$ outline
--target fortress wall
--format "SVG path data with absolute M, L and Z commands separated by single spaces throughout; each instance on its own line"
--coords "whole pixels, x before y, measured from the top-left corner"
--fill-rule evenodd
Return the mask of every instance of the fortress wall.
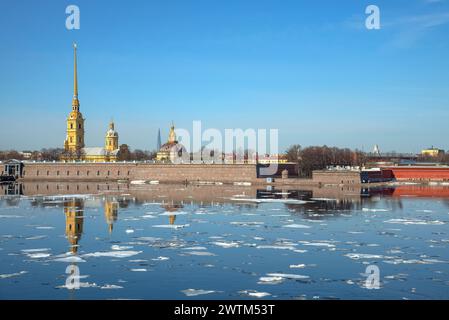
M 57 181 L 112 181 L 121 179 L 136 180 L 157 180 L 163 182 L 198 182 L 205 181 L 229 183 L 238 182 L 258 182 L 257 174 L 255 165 L 242 164 L 222 165 L 203 165 L 191 164 L 181 165 L 164 164 L 108 163 L 25 163 L 22 178 L 24 180 Z

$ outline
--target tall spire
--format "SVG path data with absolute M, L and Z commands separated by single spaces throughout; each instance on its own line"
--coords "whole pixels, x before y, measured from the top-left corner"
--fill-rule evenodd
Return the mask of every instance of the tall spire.
M 74 92 L 73 96 L 72 105 L 74 111 L 78 111 L 79 109 L 78 90 L 77 71 L 77 44 L 75 43 L 73 44 L 74 52 Z
M 169 132 L 169 137 L 168 142 L 172 143 L 176 143 L 176 136 L 175 129 L 173 121 L 172 120 L 172 125 Z
M 160 127 L 158 131 L 157 142 L 157 150 L 159 151 L 161 148 L 161 143 L 162 145 L 161 140 L 161 136 Z

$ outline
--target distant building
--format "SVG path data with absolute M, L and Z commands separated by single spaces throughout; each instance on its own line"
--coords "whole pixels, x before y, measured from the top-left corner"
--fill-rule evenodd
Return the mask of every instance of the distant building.
M 162 145 L 157 153 L 156 160 L 162 162 L 169 162 L 173 163 L 174 162 L 181 157 L 187 152 L 182 144 L 178 143 L 175 132 L 175 128 L 172 123 L 169 133 L 168 141 Z
M 25 159 L 30 159 L 32 156 L 32 152 L 30 151 L 23 151 L 18 153 Z
M 379 156 L 381 155 L 380 150 L 377 144 L 376 145 L 375 144 L 372 152 L 374 154 L 372 155 Z
M 423 149 L 421 152 L 421 155 L 424 156 L 436 157 L 445 153 L 445 151 L 441 149 L 436 148 L 432 146 L 432 147 L 427 149 Z
M 272 164 L 287 163 L 288 161 L 287 155 L 283 154 L 273 154 L 271 155 L 267 154 L 263 156 L 258 156 L 257 161 L 257 163 L 262 164 Z

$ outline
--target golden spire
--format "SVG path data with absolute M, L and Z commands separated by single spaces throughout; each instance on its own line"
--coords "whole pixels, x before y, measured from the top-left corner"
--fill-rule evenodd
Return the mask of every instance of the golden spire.
M 74 93 L 72 102 L 72 106 L 74 111 L 78 111 L 79 109 L 78 91 L 77 72 L 77 44 L 75 43 L 73 44 L 74 52 Z
M 114 122 L 112 117 L 109 124 L 109 129 L 111 130 L 115 130 L 115 127 Z
M 172 120 L 172 125 L 169 132 L 169 137 L 168 142 L 171 143 L 176 143 L 176 137 L 175 128 Z

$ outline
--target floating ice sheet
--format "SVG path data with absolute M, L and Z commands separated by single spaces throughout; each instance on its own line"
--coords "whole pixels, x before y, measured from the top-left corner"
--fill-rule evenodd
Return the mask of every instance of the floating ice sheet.
M 110 284 L 106 284 L 102 286 L 101 285 L 100 289 L 121 289 L 124 287 L 117 285 Z
M 87 258 L 90 257 L 106 257 L 121 258 L 125 258 L 136 255 L 142 253 L 142 251 L 135 251 L 129 250 L 131 251 L 117 251 L 101 252 L 97 252 L 85 254 L 84 254 L 81 256 Z
M 228 242 L 220 241 L 212 242 L 212 244 L 225 248 L 234 248 L 239 247 L 239 243 L 235 242 Z
M 195 296 L 210 294 L 217 292 L 215 290 L 211 290 L 195 289 L 186 289 L 180 291 L 185 294 L 185 295 L 190 297 Z
M 164 224 L 166 225 L 153 225 L 153 227 L 160 228 L 178 229 L 184 228 L 186 227 L 188 227 L 191 225 L 187 224 L 178 225 L 172 224 L 174 225 L 168 224 Z
M 414 225 L 444 225 L 445 223 L 441 221 L 437 220 L 426 220 L 414 219 L 411 218 L 407 219 L 390 219 L 383 222 L 393 224 Z
M 3 279 L 15 277 L 28 273 L 27 271 L 20 271 L 20 272 L 8 274 L 0 274 L 0 279 Z
M 263 298 L 271 295 L 270 293 L 266 292 L 259 292 L 255 290 L 243 290 L 238 292 L 241 294 L 246 295 L 252 297 L 259 298 Z
M 299 224 L 287 224 L 289 225 L 285 225 L 282 227 L 289 228 L 303 229 L 307 229 L 311 228 L 310 226 Z

